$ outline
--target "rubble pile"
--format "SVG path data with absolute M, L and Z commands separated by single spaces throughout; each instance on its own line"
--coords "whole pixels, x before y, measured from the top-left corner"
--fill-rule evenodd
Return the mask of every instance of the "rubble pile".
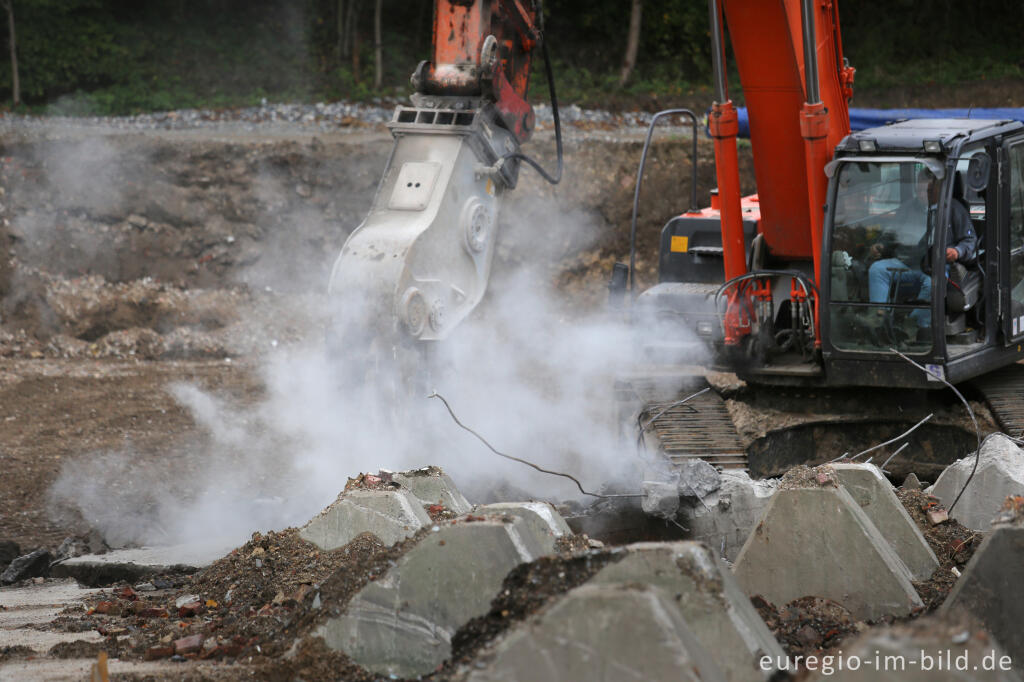
M 901 488 L 895 491 L 905 509 L 922 533 L 940 564 L 928 580 L 915 582 L 915 587 L 929 611 L 934 610 L 944 601 L 983 539 L 983 534 L 966 528 L 954 519 L 948 519 L 940 523 L 933 523 L 929 516 L 932 511 L 932 518 L 940 517 L 937 511 L 945 512 L 938 499 L 920 490 Z
M 655 677 L 667 670 L 701 670 L 702 679 L 763 680 L 772 672 L 756 668 L 761 655 L 782 662 L 786 656 L 817 655 L 878 639 L 878 627 L 941 609 L 940 630 L 958 607 L 975 613 L 999 651 L 1024 655 L 1013 626 L 1024 614 L 1007 614 L 1003 600 L 990 601 L 1024 563 L 1015 535 L 1024 527 L 1024 496 L 1005 500 L 992 533 L 976 533 L 946 516 L 939 500 L 911 487 L 894 490 L 872 465 L 845 464 L 795 468 L 767 490 L 765 507 L 731 568 L 717 556 L 720 549 L 696 542 L 640 542 L 612 548 L 573 532 L 551 504 L 532 502 L 471 506 L 444 472 L 434 466 L 406 472 L 364 473 L 350 479 L 336 501 L 303 528 L 261 534 L 190 576 L 151 577 L 93 591 L 36 630 L 56 640 L 46 648 L 4 649 L 0 663 L 44 655 L 46 659 L 77 661 L 105 652 L 121 665 L 193 664 L 271 678 L 418 679 L 457 680 L 559 679 L 627 665 Z M 714 497 L 732 493 L 729 474 L 715 490 L 705 490 L 705 516 L 729 515 Z M 913 643 L 932 632 L 924 626 L 902 631 Z M 912 571 L 906 556 L 933 558 Z M 920 543 L 928 554 L 907 554 Z M 579 656 L 583 651 L 602 651 L 601 657 Z M 902 634 L 886 641 L 899 649 Z

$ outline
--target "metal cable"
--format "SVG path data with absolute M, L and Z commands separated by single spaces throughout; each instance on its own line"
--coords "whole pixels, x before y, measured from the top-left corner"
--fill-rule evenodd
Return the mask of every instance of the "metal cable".
M 979 463 L 982 440 L 980 434 L 980 428 L 974 413 L 968 402 L 956 387 L 946 380 L 945 377 L 924 367 L 894 348 L 889 349 L 912 365 L 929 375 L 934 377 L 943 383 L 953 391 L 963 404 L 972 420 L 976 432 L 977 448 L 975 455 L 975 460 L 971 472 L 960 491 L 947 511 L 951 513 L 973 478 L 976 472 Z
M 573 481 L 581 493 L 588 496 L 605 499 L 630 497 L 631 498 L 644 497 L 643 493 L 625 494 L 603 494 L 593 493 L 585 490 L 579 480 L 570 474 L 546 469 L 524 459 L 503 453 L 494 448 L 486 439 L 474 430 L 461 422 L 446 399 L 438 393 L 434 392 L 426 397 L 439 399 L 445 406 L 453 421 L 460 427 L 473 435 L 495 454 L 503 458 L 526 465 L 540 472 L 569 479 Z

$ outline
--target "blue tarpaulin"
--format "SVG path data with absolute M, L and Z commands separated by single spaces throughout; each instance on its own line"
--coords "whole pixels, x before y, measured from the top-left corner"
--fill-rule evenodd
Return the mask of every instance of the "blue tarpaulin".
M 849 110 L 851 130 L 855 131 L 882 125 L 891 122 L 903 119 L 928 118 L 962 118 L 1015 120 L 1024 121 L 1024 108 L 921 109 L 878 109 L 854 108 Z M 738 108 L 739 120 L 739 136 L 749 138 L 750 134 L 748 116 L 746 108 Z

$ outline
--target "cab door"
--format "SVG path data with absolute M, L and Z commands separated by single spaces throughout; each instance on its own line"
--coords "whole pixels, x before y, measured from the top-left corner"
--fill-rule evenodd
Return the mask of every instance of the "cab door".
M 1000 204 L 1004 207 L 1000 220 L 1002 226 L 1000 244 L 1000 260 L 1002 298 L 1001 305 L 1004 336 L 1008 345 L 1024 340 L 1024 136 L 1018 136 L 1003 143 L 1000 173 Z

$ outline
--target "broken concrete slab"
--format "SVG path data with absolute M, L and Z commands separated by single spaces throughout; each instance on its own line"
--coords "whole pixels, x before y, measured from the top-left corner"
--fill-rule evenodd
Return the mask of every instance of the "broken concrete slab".
M 671 482 L 649 481 L 641 481 L 641 491 L 642 495 L 641 502 L 642 509 L 645 514 L 665 519 L 675 519 L 680 506 L 680 497 L 677 484 Z
M 756 525 L 779 483 L 772 479 L 761 481 L 754 480 L 743 470 L 725 470 L 720 473 L 721 483 L 719 489 L 695 504 L 682 506 L 679 517 L 682 524 L 690 530 L 689 537 L 707 544 L 721 556 L 734 562 L 750 533 Z
M 1015 659 L 972 620 L 962 615 L 933 615 L 887 627 L 873 628 L 859 636 L 843 643 L 842 649 L 834 655 L 819 655 L 812 661 L 805 658 L 800 668 L 812 673 L 805 678 L 809 681 L 868 682 L 962 682 L 966 680 L 981 682 L 1020 682 Z M 787 669 L 795 673 L 795 659 Z
M 193 573 L 226 555 L 238 545 L 233 541 L 215 541 L 213 542 L 171 546 L 113 550 L 104 554 L 86 555 L 70 558 L 54 564 L 51 568 L 51 576 L 76 578 L 82 585 L 92 586 L 106 585 L 121 581 L 134 582 L 151 575 L 165 573 Z
M 828 598 L 847 608 L 856 619 L 869 621 L 888 616 L 905 616 L 924 605 L 912 585 L 910 572 L 850 494 L 827 477 L 823 487 L 786 487 L 785 480 L 767 506 L 761 519 L 739 553 L 734 571 L 737 580 L 749 596 L 759 595 L 776 604 L 785 604 L 797 598 L 810 595 Z
M 481 517 L 473 516 L 439 524 L 399 559 L 384 576 L 365 586 L 351 601 L 343 614 L 328 621 L 315 632 L 332 648 L 344 652 L 357 663 L 378 674 L 410 677 L 431 672 L 450 655 L 452 636 L 459 627 L 472 618 L 486 613 L 508 572 L 521 563 L 532 561 L 540 555 L 530 548 L 541 548 L 545 554 L 554 551 L 554 536 L 521 516 L 503 514 Z
M 696 542 L 675 542 L 671 543 L 636 543 L 625 548 L 625 557 L 602 568 L 588 583 L 595 584 L 643 584 L 655 586 L 674 596 L 673 604 L 696 637 L 730 681 L 763 681 L 775 671 L 772 667 L 765 671 L 758 668 L 761 657 L 767 655 L 777 659 L 785 654 L 728 569 L 707 546 Z
M 408 490 L 425 505 L 441 504 L 456 515 L 461 515 L 470 512 L 471 506 L 464 496 L 460 493 L 451 478 L 438 467 L 430 466 L 403 472 L 392 473 L 392 480 L 400 484 Z
M 378 537 L 382 543 L 389 546 L 412 535 L 422 527 L 432 525 L 432 521 L 421 500 L 404 488 L 388 489 L 355 489 L 343 491 L 335 501 L 307 523 L 300 531 L 299 536 L 326 551 L 342 547 L 364 532 L 368 532 Z
M 1024 602 L 1019 597 L 1021 586 L 1024 582 L 1024 519 L 1021 514 L 1010 522 L 995 524 L 969 562 L 940 609 L 943 614 L 961 608 L 976 617 L 1003 646 L 1015 662 L 1024 661 L 1024 630 L 1020 627 L 1024 619 Z
M 510 682 L 524 680 L 539 682 L 571 680 L 617 681 L 623 679 L 710 681 L 727 679 L 693 633 L 675 605 L 673 596 L 659 587 L 640 584 L 599 584 L 587 583 L 572 590 L 511 630 L 491 647 L 480 655 L 466 679 L 473 682 Z
M 892 486 L 878 467 L 871 464 L 853 463 L 838 463 L 831 465 L 840 483 L 851 495 L 910 571 L 913 580 L 921 581 L 928 580 L 939 566 L 938 560 L 921 532 L 897 497 Z
M 965 526 L 974 530 L 985 531 L 1007 496 L 1024 494 L 1024 451 L 1003 434 L 995 434 L 983 443 L 973 478 L 953 510 L 952 517 Z M 973 454 L 955 462 L 945 469 L 933 486 L 925 491 L 940 499 L 947 508 L 956 499 L 975 466 L 975 458 Z

